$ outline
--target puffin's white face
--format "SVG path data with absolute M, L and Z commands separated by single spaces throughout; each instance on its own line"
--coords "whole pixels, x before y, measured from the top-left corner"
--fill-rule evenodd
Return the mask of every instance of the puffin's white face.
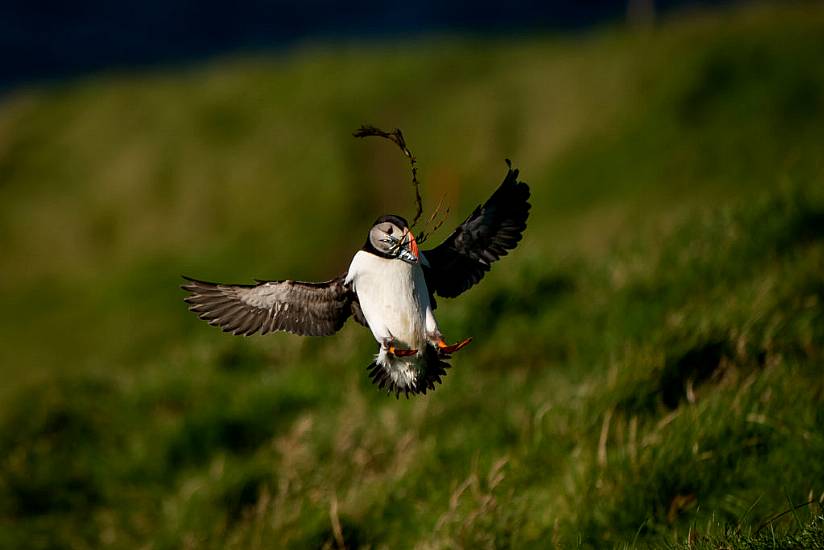
M 416 241 L 412 233 L 407 229 L 402 229 L 394 223 L 389 221 L 384 221 L 373 226 L 369 233 L 369 239 L 372 246 L 379 252 L 388 256 L 397 258 L 409 263 L 414 264 L 418 262 L 419 253 Z

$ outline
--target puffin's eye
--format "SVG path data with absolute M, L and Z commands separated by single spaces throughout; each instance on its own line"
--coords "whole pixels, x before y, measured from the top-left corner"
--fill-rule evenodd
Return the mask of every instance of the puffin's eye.
M 385 231 L 387 235 L 392 235 L 393 231 L 393 226 L 391 225 L 389 225 Z

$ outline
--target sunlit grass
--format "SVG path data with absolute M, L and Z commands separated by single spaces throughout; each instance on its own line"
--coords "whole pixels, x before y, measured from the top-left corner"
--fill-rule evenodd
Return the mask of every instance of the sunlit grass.
M 824 333 L 824 177 L 819 130 L 824 120 L 824 11 L 808 7 L 744 9 L 683 17 L 642 35 L 611 28 L 582 38 L 481 41 L 449 40 L 368 47 L 309 47 L 275 59 L 227 60 L 203 67 L 138 75 L 110 75 L 9 96 L 0 106 L 0 291 L 3 383 L 0 389 L 0 547 L 231 547 L 242 548 L 348 546 L 437 548 L 666 545 L 674 547 L 824 547 L 821 499 L 824 488 L 824 378 L 821 374 Z M 248 283 L 253 277 L 323 279 L 343 271 L 372 219 L 389 210 L 409 215 L 413 205 L 406 164 L 390 146 L 348 137 L 361 123 L 402 127 L 418 159 L 428 208 L 446 191 L 454 225 L 500 182 L 510 157 L 533 189 L 533 209 L 525 241 L 464 298 L 439 301 L 438 318 L 449 339 L 475 337 L 434 394 L 400 402 L 375 390 L 364 372 L 375 346 L 368 332 L 353 324 L 331 339 L 305 339 L 283 335 L 243 339 L 222 334 L 187 313 L 178 288 L 180 274 Z

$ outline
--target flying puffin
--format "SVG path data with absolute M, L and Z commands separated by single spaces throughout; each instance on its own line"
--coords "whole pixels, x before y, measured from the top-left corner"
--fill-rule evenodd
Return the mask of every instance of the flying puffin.
M 180 287 L 189 293 L 185 300 L 198 317 L 235 335 L 265 334 L 275 331 L 314 336 L 332 335 L 339 330 L 350 316 L 370 329 L 380 348 L 374 360 L 367 368 L 371 380 L 380 388 L 396 395 L 423 394 L 435 388 L 450 366 L 447 359 L 470 342 L 471 337 L 449 346 L 441 335 L 433 312 L 436 307 L 435 295 L 447 298 L 456 297 L 480 281 L 493 262 L 516 247 L 525 229 L 530 207 L 528 184 L 518 181 L 519 171 L 510 167 L 502 183 L 487 201 L 481 205 L 438 247 L 421 252 L 406 219 L 396 215 L 382 216 L 374 222 L 361 249 L 355 253 L 347 272 L 326 282 L 260 281 L 253 285 L 237 285 L 206 282 L 183 276 L 188 282 Z

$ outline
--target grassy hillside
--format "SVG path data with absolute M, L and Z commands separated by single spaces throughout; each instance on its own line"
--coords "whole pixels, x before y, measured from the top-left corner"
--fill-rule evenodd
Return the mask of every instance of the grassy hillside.
M 444 38 L 376 45 L 307 46 L 278 58 L 221 60 L 202 67 L 96 77 L 43 89 L 21 90 L 0 102 L 0 369 L 0 547 L 244 548 L 346 546 L 438 548 L 667 545 L 677 547 L 824 547 L 824 148 L 824 8 L 798 4 L 676 16 L 648 33 L 609 29 L 567 39 L 531 36 L 479 41 Z M 241 283 L 256 278 L 324 279 L 343 271 L 374 217 L 389 211 L 411 215 L 414 205 L 406 164 L 389 144 L 348 137 L 361 123 L 403 128 L 418 159 L 428 209 L 445 193 L 455 225 L 501 181 L 510 157 L 534 192 L 527 238 L 476 289 L 457 300 L 440 300 L 437 314 L 447 339 L 476 338 L 456 359 L 443 385 L 427 397 L 397 401 L 375 390 L 364 372 L 375 346 L 368 331 L 353 323 L 332 339 L 305 339 L 287 335 L 241 338 L 224 335 L 185 311 L 179 274 Z

